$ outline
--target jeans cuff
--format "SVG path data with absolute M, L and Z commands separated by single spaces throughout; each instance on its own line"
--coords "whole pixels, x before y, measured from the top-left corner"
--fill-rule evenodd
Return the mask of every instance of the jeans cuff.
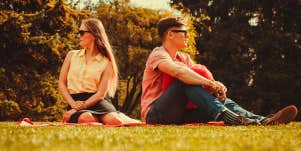
M 225 108 L 223 108 L 222 111 L 218 112 L 214 117 L 214 119 L 216 122 L 218 118 L 219 120 L 219 116 L 227 109 Z

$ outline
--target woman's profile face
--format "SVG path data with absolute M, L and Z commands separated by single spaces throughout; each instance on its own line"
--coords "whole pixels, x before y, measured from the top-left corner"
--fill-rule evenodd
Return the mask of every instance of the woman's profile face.
M 82 23 L 79 30 L 79 42 L 80 46 L 83 46 L 81 47 L 86 48 L 90 46 L 94 41 L 94 37 L 92 33 L 90 33 L 92 32 L 88 30 L 86 26 Z

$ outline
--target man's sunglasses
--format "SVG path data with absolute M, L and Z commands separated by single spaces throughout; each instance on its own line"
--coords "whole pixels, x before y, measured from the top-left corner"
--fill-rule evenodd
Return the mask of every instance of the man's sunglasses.
M 92 31 L 79 30 L 77 34 L 80 34 L 78 35 L 83 36 L 86 32 L 90 32 Z
M 173 32 L 178 33 L 181 32 L 179 33 L 184 33 L 185 36 L 187 36 L 187 30 L 170 30 Z

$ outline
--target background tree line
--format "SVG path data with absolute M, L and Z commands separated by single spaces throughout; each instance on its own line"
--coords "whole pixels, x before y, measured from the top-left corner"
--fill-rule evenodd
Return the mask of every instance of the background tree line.
M 301 105 L 300 101 L 301 95 L 301 14 L 301 0 L 279 0 L 275 1 L 271 0 L 234 0 L 230 1 L 222 0 L 204 0 L 200 1 L 186 0 L 172 0 L 172 5 L 183 12 L 189 14 L 194 17 L 194 26 L 198 34 L 196 38 L 196 46 L 200 53 L 196 60 L 207 65 L 215 75 L 216 79 L 223 81 L 229 89 L 228 95 L 232 98 L 236 100 L 245 107 L 258 113 L 265 115 L 272 113 L 288 104 L 294 104 L 301 110 Z M 300 121 L 300 112 L 298 118 Z
M 93 5 L 88 2 L 82 10 L 78 8 L 80 1 L 50 0 L 46 1 L 38 0 L 21 1 L 17 0 L 5 0 L 0 2 L 0 58 L 0 120 L 17 120 L 23 117 L 30 117 L 36 120 L 61 120 L 61 116 L 66 106 L 58 92 L 57 83 L 60 67 L 65 56 L 68 51 L 79 48 L 76 32 L 82 19 L 92 17 L 98 17 L 103 23 L 116 55 L 120 72 L 120 79 L 118 92 L 113 103 L 120 110 L 137 118 L 140 116 L 141 80 L 146 59 L 151 50 L 160 44 L 156 29 L 158 20 L 173 13 L 165 11 L 131 7 L 128 0 L 105 0 Z M 287 104 L 294 104 L 301 108 L 299 101 L 301 83 L 300 76 L 301 53 L 300 38 L 300 1 L 296 0 L 264 1 L 215 1 L 171 0 L 171 5 L 191 18 L 189 47 L 185 51 L 196 55 L 196 61 L 206 65 L 214 74 L 216 79 L 223 81 L 230 90 L 228 95 L 244 105 L 243 106 L 258 113 L 267 114 Z

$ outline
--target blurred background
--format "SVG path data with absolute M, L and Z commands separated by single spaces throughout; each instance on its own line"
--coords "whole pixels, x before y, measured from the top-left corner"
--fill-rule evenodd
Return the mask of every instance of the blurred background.
M 147 57 L 153 48 L 161 44 L 157 32 L 157 23 L 161 18 L 174 15 L 180 15 L 188 19 L 189 41 L 188 46 L 184 51 L 190 54 L 196 63 L 200 63 L 206 65 L 214 75 L 215 79 L 223 82 L 228 88 L 228 96 L 240 104 L 245 108 L 258 114 L 267 115 L 273 113 L 286 105 L 294 104 L 301 110 L 301 0 L 234 0 L 230 1 L 216 0 L 125 0 L 25 0 L 0 0 L 0 121 L 10 121 L 19 120 L 25 117 L 40 121 L 62 121 L 62 114 L 66 109 L 66 104 L 58 92 L 58 77 L 61 66 L 67 52 L 75 49 L 79 49 L 77 32 L 82 19 L 94 17 L 102 21 L 114 50 L 120 71 L 118 92 L 112 103 L 121 111 L 135 118 L 140 118 L 141 80 Z M 300 112 L 296 120 L 301 121 Z

